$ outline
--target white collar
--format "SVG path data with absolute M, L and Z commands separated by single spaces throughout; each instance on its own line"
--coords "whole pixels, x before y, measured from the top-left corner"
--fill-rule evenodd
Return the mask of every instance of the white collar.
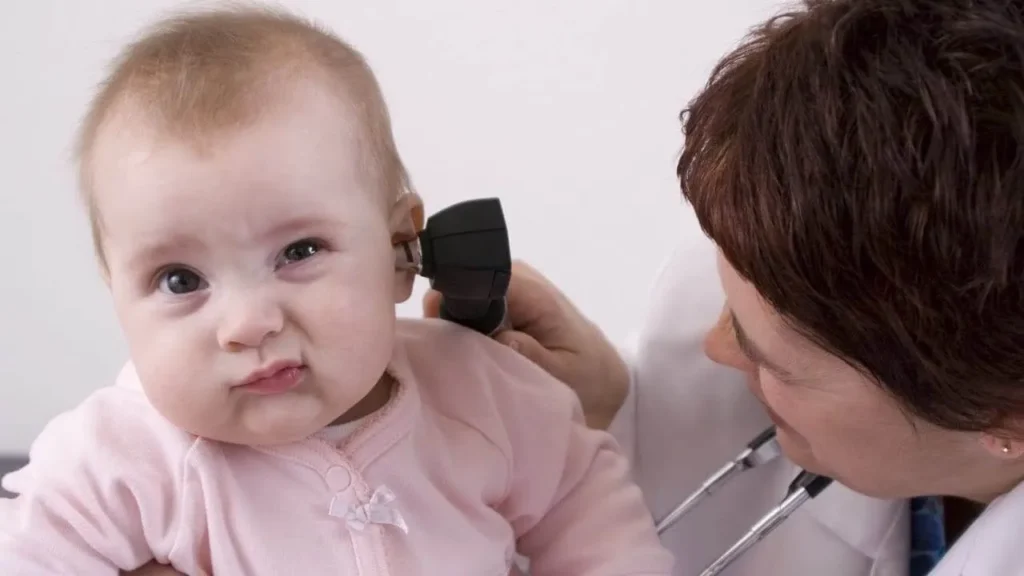
M 1020 575 L 1024 565 L 1024 481 L 1008 493 L 995 499 L 972 524 L 953 546 L 933 572 L 934 576 L 997 576 Z
M 887 550 L 898 554 L 909 555 L 910 538 L 909 515 L 909 501 L 904 499 L 886 500 L 866 497 L 837 482 L 833 484 L 807 505 L 808 512 L 815 520 L 849 545 L 875 561 L 887 561 L 891 559 L 879 557 Z M 799 469 L 794 466 L 794 473 Z

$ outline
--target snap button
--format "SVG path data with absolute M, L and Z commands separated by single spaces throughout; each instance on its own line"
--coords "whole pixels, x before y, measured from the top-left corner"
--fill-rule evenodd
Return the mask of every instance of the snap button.
M 326 481 L 329 487 L 332 491 L 339 492 L 348 489 L 351 484 L 351 475 L 348 470 L 342 467 L 332 467 L 327 472 L 326 477 Z

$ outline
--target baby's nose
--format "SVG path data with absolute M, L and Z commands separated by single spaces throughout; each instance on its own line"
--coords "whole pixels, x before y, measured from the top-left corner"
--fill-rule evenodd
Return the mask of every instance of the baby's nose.
M 218 330 L 218 340 L 221 348 L 227 351 L 237 351 L 241 349 L 259 347 L 269 337 L 280 332 L 283 328 L 284 314 L 279 304 L 269 297 L 260 295 L 251 295 L 247 297 L 236 297 L 223 317 Z

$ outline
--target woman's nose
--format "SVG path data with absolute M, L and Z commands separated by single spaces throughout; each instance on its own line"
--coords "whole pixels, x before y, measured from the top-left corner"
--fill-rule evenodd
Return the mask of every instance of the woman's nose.
M 732 367 L 745 372 L 756 372 L 756 365 L 743 353 L 738 344 L 732 324 L 732 316 L 728 307 L 723 307 L 722 312 L 713 328 L 706 335 L 704 341 L 704 351 L 706 356 L 714 362 Z
M 217 335 L 220 347 L 227 351 L 236 351 L 247 348 L 255 348 L 261 346 L 266 339 L 280 332 L 283 328 L 284 314 L 279 304 L 267 295 L 259 294 L 239 295 L 232 295 L 231 300 L 219 326 Z

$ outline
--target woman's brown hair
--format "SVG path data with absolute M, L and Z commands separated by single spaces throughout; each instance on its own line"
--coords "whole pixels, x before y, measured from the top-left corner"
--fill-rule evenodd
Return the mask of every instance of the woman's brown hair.
M 1024 418 L 1024 39 L 1023 2 L 1004 0 L 815 0 L 758 28 L 716 67 L 706 87 L 683 112 L 685 146 L 677 168 L 683 193 L 724 256 L 794 328 L 877 381 L 910 411 L 938 425 L 959 430 L 983 430 L 1007 425 L 1009 418 Z

